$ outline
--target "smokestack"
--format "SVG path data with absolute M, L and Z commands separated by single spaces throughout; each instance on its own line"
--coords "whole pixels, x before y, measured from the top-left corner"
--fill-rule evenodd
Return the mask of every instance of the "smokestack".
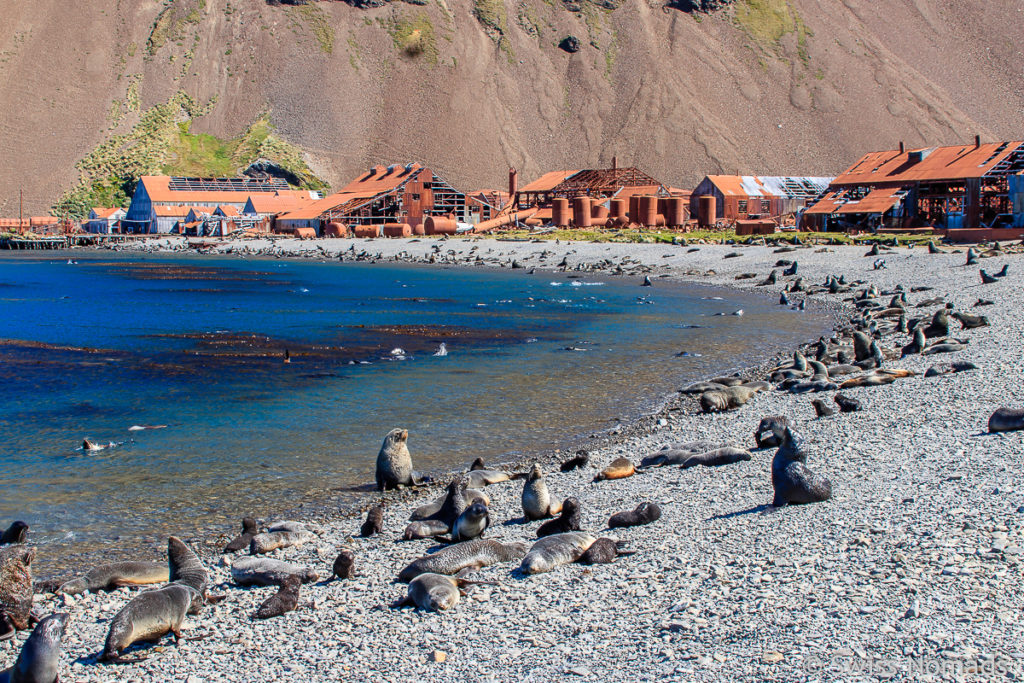
M 980 135 L 975 135 L 975 147 L 976 149 L 980 147 L 981 143 L 980 139 Z
M 510 202 L 514 201 L 518 190 L 518 173 L 516 169 L 510 167 L 509 172 L 509 179 L 508 183 L 509 199 Z
M 905 146 L 903 141 L 901 140 L 899 143 L 899 151 L 902 155 L 905 151 Z
M 617 168 L 617 156 L 613 155 L 611 162 L 611 166 L 612 170 L 616 170 Z

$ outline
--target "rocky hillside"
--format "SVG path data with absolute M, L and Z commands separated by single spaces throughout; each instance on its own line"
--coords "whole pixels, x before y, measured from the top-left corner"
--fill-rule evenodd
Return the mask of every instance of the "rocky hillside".
M 1021 136 L 1024 7 L 1016 0 L 970 3 L 947 0 L 737 0 L 733 2 L 677 0 L 375 0 L 273 5 L 262 0 L 117 0 L 88 2 L 0 0 L 0 215 L 17 214 L 18 188 L 24 188 L 28 213 L 44 212 L 63 196 L 70 207 L 92 199 L 117 200 L 134 175 L 146 172 L 230 173 L 258 156 L 274 159 L 309 184 L 342 184 L 369 165 L 410 160 L 423 161 L 461 187 L 503 186 L 509 164 L 529 178 L 543 170 L 607 164 L 613 154 L 672 184 L 688 188 L 708 172 L 823 174 L 838 172 L 862 152 L 898 144 L 940 143 Z

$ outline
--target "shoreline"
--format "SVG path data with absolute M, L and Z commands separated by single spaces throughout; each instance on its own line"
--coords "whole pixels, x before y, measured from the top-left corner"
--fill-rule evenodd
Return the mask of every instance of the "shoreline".
M 965 352 L 887 362 L 886 367 L 908 367 L 919 374 L 888 386 L 848 390 L 866 405 L 863 412 L 814 420 L 808 396 L 766 391 L 738 411 L 702 416 L 681 396 L 591 451 L 592 467 L 585 472 L 547 475 L 553 498 L 576 495 L 583 501 L 584 529 L 599 531 L 608 515 L 650 498 L 663 507 L 663 520 L 617 533 L 637 555 L 587 569 L 573 565 L 527 579 L 509 577 L 510 565 L 495 565 L 477 573 L 500 584 L 475 590 L 446 615 L 390 610 L 385 606 L 405 590 L 389 583 L 400 567 L 433 545 L 426 541 L 394 543 L 414 502 L 432 493 L 388 494 L 384 537 L 352 539 L 360 521 L 355 513 L 317 521 L 320 541 L 271 555 L 325 570 L 341 542 L 355 547 L 359 571 L 356 580 L 304 587 L 300 610 L 263 625 L 246 618 L 271 589 L 237 591 L 218 555 L 200 551 L 217 582 L 227 581 L 229 601 L 189 620 L 193 631 L 216 636 L 170 649 L 132 668 L 132 676 L 157 679 L 214 676 L 225 670 L 245 678 L 276 676 L 283 680 L 361 673 L 428 680 L 578 677 L 582 680 L 718 680 L 820 677 L 844 680 L 866 662 L 885 661 L 902 673 L 921 661 L 1013 664 L 1022 597 L 1019 561 L 1024 485 L 1018 478 L 1021 432 L 987 436 L 981 418 L 1020 392 L 1022 296 L 1011 277 L 979 291 L 976 268 L 962 268 L 963 254 L 929 255 L 925 249 L 886 251 L 889 269 L 874 272 L 859 246 L 774 254 L 770 248 L 704 245 L 698 258 L 672 245 L 625 245 L 615 258 L 630 259 L 638 246 L 650 251 L 630 274 L 667 272 L 688 281 L 691 262 L 703 262 L 705 283 L 748 289 L 766 274 L 777 258 L 796 256 L 807 282 L 820 283 L 831 272 L 890 289 L 896 282 L 937 288 L 910 296 L 912 305 L 934 294 L 968 312 L 985 312 L 993 326 L 952 334 L 972 339 Z M 832 478 L 835 494 L 830 502 L 768 512 L 771 490 L 767 470 L 773 451 L 754 451 L 753 461 L 721 468 L 660 468 L 624 480 L 590 483 L 594 471 L 622 454 L 635 462 L 662 443 L 708 437 L 749 446 L 753 424 L 769 413 L 790 415 L 809 440 L 811 468 Z M 79 616 L 65 647 L 65 663 L 98 651 L 109 618 L 134 592 L 122 588 L 114 593 L 83 596 L 69 605 Z M 536 525 L 503 524 L 517 516 L 519 483 L 488 486 L 495 523 L 490 539 L 529 540 Z M 924 379 L 924 367 L 959 358 L 974 361 L 979 370 Z M 616 245 L 561 244 L 572 260 L 594 261 Z M 76 680 L 106 680 L 107 669 L 82 661 L 70 665 Z M 1024 259 L 1010 253 L 981 261 L 981 267 L 1021 269 Z M 818 295 L 835 313 L 834 324 L 844 324 L 842 297 Z M 997 298 L 999 306 L 972 310 L 975 294 Z M 316 633 L 324 642 L 307 648 L 305 636 Z M 534 258 L 532 247 L 516 251 L 515 259 Z M 448 654 L 445 662 L 430 661 L 434 649 Z M 899 335 L 883 342 L 891 348 L 907 341 Z M 757 280 L 727 280 L 757 270 Z M 485 240 L 481 248 L 518 244 Z M 63 600 L 48 598 L 42 604 L 59 607 Z

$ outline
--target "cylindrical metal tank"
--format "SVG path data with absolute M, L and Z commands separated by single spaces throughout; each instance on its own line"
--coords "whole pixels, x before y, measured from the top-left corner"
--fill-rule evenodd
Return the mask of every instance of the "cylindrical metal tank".
M 666 200 L 666 210 L 664 213 L 667 225 L 674 228 L 684 227 L 686 219 L 685 200 L 683 197 L 668 197 Z
M 377 225 L 358 225 L 353 228 L 354 237 L 361 238 L 375 238 L 381 236 L 381 226 Z
M 555 198 L 552 202 L 552 223 L 557 227 L 561 228 L 568 227 L 569 223 L 569 200 L 566 198 Z
M 638 197 L 638 218 L 637 223 L 646 227 L 656 227 L 657 213 L 657 197 L 648 195 Z
M 592 223 L 591 214 L 591 201 L 589 197 L 581 196 L 573 198 L 573 222 L 577 228 L 586 228 L 591 227 Z
M 592 223 L 595 225 L 599 225 L 604 223 L 610 215 L 609 207 L 595 201 L 592 205 L 591 212 Z
M 640 195 L 633 195 L 629 197 L 629 209 L 628 218 L 630 223 L 638 225 L 641 223 L 640 218 L 639 205 Z
M 385 237 L 410 237 L 412 234 L 412 229 L 410 225 L 406 223 L 387 223 L 382 226 L 382 232 Z
M 611 218 L 616 219 L 626 217 L 627 204 L 625 200 L 620 198 L 617 198 L 609 200 L 609 214 Z
M 716 202 L 716 197 L 712 195 L 703 195 L 698 198 L 698 220 L 701 228 L 707 228 L 712 226 L 716 223 L 717 219 L 716 213 L 717 209 Z
M 420 222 L 413 226 L 412 225 L 413 234 L 417 236 L 422 236 L 426 235 L 425 226 L 424 222 Z
M 323 235 L 325 237 L 347 237 L 349 233 L 348 227 L 342 223 L 332 221 L 324 228 Z
M 427 235 L 454 235 L 457 231 L 457 222 L 452 218 L 441 216 L 429 216 L 425 222 L 425 230 Z

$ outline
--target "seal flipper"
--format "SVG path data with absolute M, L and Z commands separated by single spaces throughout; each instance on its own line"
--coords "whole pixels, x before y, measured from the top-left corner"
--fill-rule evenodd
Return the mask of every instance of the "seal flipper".
M 400 609 L 406 607 L 415 607 L 415 601 L 408 595 L 399 600 L 397 600 L 389 606 L 393 609 Z

